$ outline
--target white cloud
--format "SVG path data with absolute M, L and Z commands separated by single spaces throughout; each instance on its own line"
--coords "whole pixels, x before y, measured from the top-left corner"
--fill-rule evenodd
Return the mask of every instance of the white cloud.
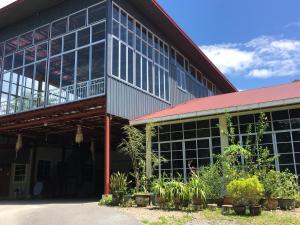
M 285 26 L 286 28 L 295 27 L 300 27 L 300 21 L 298 22 L 294 22 L 290 23 Z
M 245 43 L 233 43 L 203 46 L 201 48 L 204 52 L 218 67 L 223 73 L 230 75 L 246 75 L 247 77 L 264 78 L 300 75 L 300 40 L 284 39 L 280 39 L 268 36 L 262 36 Z

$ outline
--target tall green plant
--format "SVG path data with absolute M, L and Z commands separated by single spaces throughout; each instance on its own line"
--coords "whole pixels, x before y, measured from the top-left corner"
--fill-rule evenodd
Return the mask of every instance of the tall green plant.
M 128 184 L 129 184 L 127 175 L 123 173 L 118 172 L 113 174 L 112 174 L 110 178 L 110 188 L 112 193 L 121 192 L 125 193 L 127 189 Z

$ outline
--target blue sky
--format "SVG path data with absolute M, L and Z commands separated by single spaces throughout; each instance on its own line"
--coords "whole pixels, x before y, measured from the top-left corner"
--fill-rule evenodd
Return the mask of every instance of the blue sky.
M 175 20 L 195 42 L 230 80 L 237 88 L 242 90 L 291 82 L 300 77 L 300 0 L 157 0 L 163 7 Z

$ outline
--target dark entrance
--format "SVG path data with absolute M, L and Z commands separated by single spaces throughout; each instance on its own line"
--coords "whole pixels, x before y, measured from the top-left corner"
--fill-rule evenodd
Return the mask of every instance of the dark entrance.
M 10 164 L 2 163 L 0 165 L 0 197 L 7 197 L 9 194 L 9 190 L 10 178 L 11 168 Z

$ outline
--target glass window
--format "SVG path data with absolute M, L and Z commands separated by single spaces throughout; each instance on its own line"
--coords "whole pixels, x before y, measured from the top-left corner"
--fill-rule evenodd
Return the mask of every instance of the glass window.
M 76 37 L 76 33 L 73 33 L 69 34 L 65 36 L 64 37 L 64 51 L 69 51 L 74 49 L 75 47 L 76 39 L 75 41 Z
M 136 54 L 136 85 L 137 87 L 141 87 L 141 56 L 138 54 Z
M 120 35 L 121 40 L 125 42 L 127 42 L 127 29 L 125 27 L 121 26 Z
M 57 93 L 56 91 L 60 86 L 61 65 L 61 56 L 59 56 L 50 59 L 49 74 L 49 81 L 48 88 L 50 92 L 49 95 L 49 104 L 51 104 L 58 103 L 56 102 L 59 96 L 59 92 Z
M 276 136 L 277 142 L 290 142 L 291 140 L 290 132 L 283 132 L 281 133 L 276 133 Z
M 127 35 L 128 40 L 127 41 L 128 45 L 131 45 L 129 46 L 134 47 L 134 33 L 130 31 L 128 31 L 128 37 Z
M 18 38 L 14 38 L 9 40 L 8 40 L 5 45 L 5 55 L 11 54 L 13 52 L 17 50 L 18 46 Z
M 92 42 L 95 42 L 105 39 L 105 23 L 101 23 L 99 24 L 98 24 L 92 27 Z
M 296 118 L 300 118 L 300 109 L 293 109 L 291 110 L 290 111 L 290 117 L 291 119 Z
M 165 72 L 165 89 L 166 99 L 168 102 L 170 98 L 169 87 L 169 77 L 168 72 Z
M 8 56 L 4 58 L 4 71 L 7 71 L 12 69 L 12 64 L 13 56 L 11 55 L 12 56 Z
M 164 77 L 164 73 L 163 69 L 160 69 L 160 97 L 164 99 L 165 97 L 165 88 L 164 90 L 165 84 Z
M 119 9 L 115 4 L 113 7 L 113 18 L 118 21 L 119 21 Z
M 152 93 L 153 93 L 153 71 L 152 62 L 148 61 L 148 78 L 149 92 Z
M 147 90 L 147 78 L 148 80 L 147 75 L 147 59 L 143 57 L 142 60 L 142 89 Z
M 292 147 L 291 143 L 281 143 L 277 144 L 278 153 L 292 153 Z
M 128 29 L 132 31 L 134 31 L 134 22 L 133 18 L 129 17 L 128 18 Z
M 113 39 L 113 59 L 112 66 L 113 66 L 112 70 L 112 74 L 117 77 L 119 77 L 119 42 L 115 39 Z
M 33 32 L 28 32 L 28 33 L 21 35 L 19 39 L 19 46 L 20 48 L 24 48 L 29 46 L 33 44 Z
M 88 28 L 78 31 L 78 42 L 77 40 L 78 44 L 77 42 L 78 47 L 80 47 L 86 45 L 90 43 L 90 28 Z
M 37 43 L 38 43 L 48 40 L 49 36 L 49 25 L 45 25 L 47 26 L 44 26 L 35 30 L 34 35 L 34 42 Z
M 159 70 L 158 66 L 155 66 L 155 75 L 154 73 L 155 79 L 155 95 L 158 96 L 159 96 L 159 86 L 160 88 L 159 83 Z
M 126 69 L 127 65 L 126 58 L 127 53 L 126 50 L 126 44 L 125 46 L 122 42 L 121 45 L 121 53 L 120 66 L 120 70 L 121 74 L 120 75 L 121 79 L 125 80 L 126 82 L 126 77 L 127 75 L 126 76 L 127 67 Z
M 62 38 L 58 38 L 51 41 L 51 56 L 56 55 L 62 53 Z
M 78 12 L 74 14 L 69 17 L 69 31 L 71 31 L 77 29 L 86 25 L 86 10 L 84 10 L 79 12 Z
M 113 35 L 116 35 L 114 36 L 119 37 L 119 27 L 120 27 L 118 22 L 114 21 L 113 22 Z
M 47 58 L 48 52 L 48 44 L 46 43 L 44 43 L 37 46 L 37 51 L 36 55 L 37 54 L 36 56 L 37 60 L 41 60 Z
M 128 82 L 132 84 L 133 84 L 134 80 L 133 82 L 133 77 L 134 69 L 133 71 L 134 65 L 134 57 L 133 50 L 130 48 L 128 48 Z
M 16 52 L 14 55 L 14 68 L 19 68 L 17 67 L 23 66 L 24 52 L 25 51 L 19 51 L 21 52 Z
M 273 120 L 280 120 L 289 119 L 289 115 L 287 110 L 282 110 L 284 111 L 278 111 L 272 112 L 272 116 Z
M 57 21 L 52 23 L 51 36 L 51 37 L 55 37 L 56 36 L 61 35 L 67 32 L 67 20 L 68 22 L 67 18 L 62 18 L 64 19 L 61 19 Z
M 89 57 L 90 47 L 86 47 L 88 48 L 85 48 L 78 50 L 77 57 L 77 83 L 83 82 L 89 80 Z
M 36 64 L 36 73 L 34 83 L 34 94 L 33 103 L 35 107 L 39 107 L 44 105 L 44 101 L 45 95 L 44 96 L 46 85 L 46 61 L 43 61 Z
M 25 107 L 29 107 L 31 97 L 32 93 L 33 83 L 34 65 L 28 65 L 30 66 L 26 66 L 24 70 L 24 84 L 23 82 L 24 87 L 22 93 L 22 97 L 23 95 L 25 99 L 29 101 L 24 101 L 24 105 Z
M 68 86 L 74 84 L 74 74 L 75 56 L 75 52 L 71 52 L 63 55 L 63 59 L 62 76 L 62 87 Z
M 15 167 L 14 181 L 17 182 L 21 182 L 25 181 L 26 169 L 26 165 L 24 164 L 16 164 Z
M 0 45 L 0 58 L 3 56 L 4 52 L 4 45 L 2 42 Z
M 89 24 L 99 21 L 103 19 L 105 19 L 106 15 L 106 4 L 104 3 L 100 3 L 102 4 L 99 4 L 89 8 L 88 11 Z
M 26 49 L 25 52 L 25 64 L 33 63 L 35 59 L 35 47 L 31 47 L 33 48 Z
M 127 14 L 123 11 L 121 11 L 121 24 L 125 26 L 126 28 L 127 24 Z
M 92 72 L 91 79 L 95 79 L 104 77 L 105 65 L 105 43 L 98 43 L 100 44 L 93 45 L 92 48 Z

